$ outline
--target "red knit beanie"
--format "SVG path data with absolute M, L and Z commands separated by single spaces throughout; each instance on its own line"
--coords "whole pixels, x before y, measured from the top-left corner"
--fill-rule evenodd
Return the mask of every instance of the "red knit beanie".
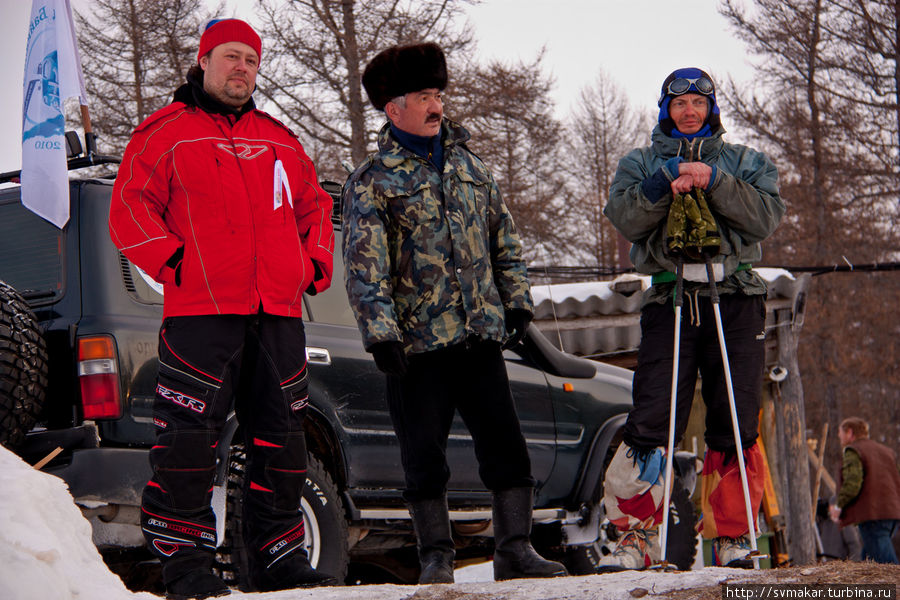
M 198 63 L 201 57 L 205 55 L 218 45 L 229 42 L 241 42 L 253 48 L 261 62 L 261 39 L 251 26 L 239 19 L 229 18 L 209 21 L 201 37 L 197 58 Z

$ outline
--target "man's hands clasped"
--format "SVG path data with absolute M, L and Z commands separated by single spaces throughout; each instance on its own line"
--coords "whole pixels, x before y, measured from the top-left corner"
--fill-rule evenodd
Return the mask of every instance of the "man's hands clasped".
M 709 186 L 712 173 L 712 167 L 702 162 L 682 162 L 678 164 L 679 176 L 670 183 L 673 194 L 682 194 L 690 192 L 695 187 L 704 190 Z

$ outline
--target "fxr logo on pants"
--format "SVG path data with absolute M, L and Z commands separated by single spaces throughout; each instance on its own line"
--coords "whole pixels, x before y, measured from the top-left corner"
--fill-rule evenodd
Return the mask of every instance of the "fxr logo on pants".
M 156 393 L 161 397 L 183 406 L 198 413 L 203 413 L 207 404 L 200 400 L 172 390 L 158 384 L 157 386 Z

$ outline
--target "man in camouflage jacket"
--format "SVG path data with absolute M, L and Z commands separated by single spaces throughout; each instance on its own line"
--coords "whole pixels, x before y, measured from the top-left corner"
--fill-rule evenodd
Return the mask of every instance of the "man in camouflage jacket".
M 487 167 L 464 145 L 470 136 L 463 127 L 443 117 L 441 91 L 447 84 L 446 62 L 441 48 L 428 43 L 389 48 L 376 56 L 365 69 L 362 82 L 373 105 L 390 119 L 378 136 L 378 150 L 353 172 L 344 189 L 344 251 L 347 291 L 367 349 L 387 378 L 388 405 L 400 446 L 406 481 L 405 495 L 416 531 L 421 569 L 420 583 L 452 583 L 454 550 L 448 514 L 446 488 L 450 474 L 445 451 L 453 415 L 458 409 L 473 437 L 483 483 L 493 492 L 496 579 L 565 575 L 563 565 L 542 559 L 530 545 L 533 485 L 530 462 L 510 392 L 502 349 L 521 342 L 534 311 L 520 242 L 512 218 Z

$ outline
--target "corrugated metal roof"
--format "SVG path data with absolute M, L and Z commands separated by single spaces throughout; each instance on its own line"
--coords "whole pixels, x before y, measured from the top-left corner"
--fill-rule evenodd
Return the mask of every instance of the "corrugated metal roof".
M 618 354 L 635 352 L 640 342 L 640 310 L 643 291 L 650 286 L 650 277 L 627 273 L 609 281 L 533 286 L 532 291 L 535 303 L 535 324 L 555 345 L 573 354 L 602 358 Z M 756 272 L 767 281 L 769 289 L 767 299 L 767 328 L 776 327 L 775 310 L 794 308 L 808 285 L 809 275 L 795 276 L 783 269 L 757 268 Z

